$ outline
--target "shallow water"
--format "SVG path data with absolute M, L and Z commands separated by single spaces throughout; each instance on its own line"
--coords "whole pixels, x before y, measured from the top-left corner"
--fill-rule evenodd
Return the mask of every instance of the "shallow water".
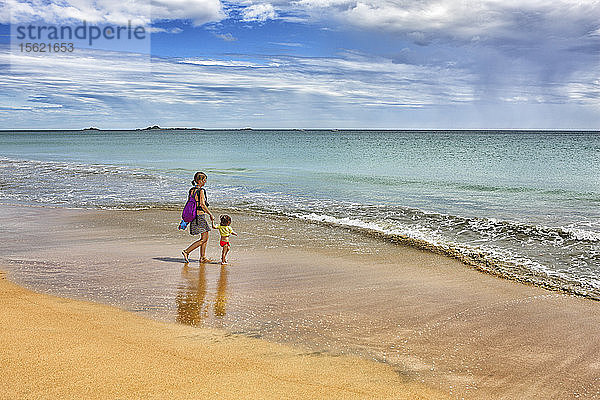
M 0 132 L 0 202 L 44 204 L 92 208 L 182 207 L 191 176 L 197 170 L 204 170 L 209 176 L 207 187 L 209 199 L 214 205 L 281 215 L 354 227 L 387 235 L 389 239 L 431 247 L 498 274 L 595 298 L 600 298 L 600 173 L 600 134 L 594 132 L 408 131 L 126 131 L 122 132 Z

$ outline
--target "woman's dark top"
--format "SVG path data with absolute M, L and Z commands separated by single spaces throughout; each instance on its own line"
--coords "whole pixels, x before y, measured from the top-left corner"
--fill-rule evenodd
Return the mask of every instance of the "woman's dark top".
M 197 196 L 197 202 L 199 205 L 200 197 L 197 187 L 193 186 L 189 191 L 188 198 L 191 194 L 192 196 L 192 191 L 194 190 L 198 191 L 193 195 Z M 199 188 L 201 189 L 199 190 L 204 192 L 205 204 L 208 208 L 209 204 L 207 200 L 206 190 L 203 188 Z

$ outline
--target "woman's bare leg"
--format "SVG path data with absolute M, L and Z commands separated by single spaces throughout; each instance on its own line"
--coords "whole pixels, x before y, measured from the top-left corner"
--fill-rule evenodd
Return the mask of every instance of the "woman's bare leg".
M 200 250 L 200 260 L 206 260 L 206 254 L 205 256 L 207 244 L 209 233 L 207 232 L 203 232 L 200 241 L 201 241 Z
M 186 252 L 184 253 L 190 254 L 192 251 L 201 246 L 202 242 L 202 239 L 200 239 L 194 242 L 184 250 Z
M 187 248 L 183 251 L 187 254 L 189 254 L 194 250 L 199 247 L 200 247 L 200 256 L 201 260 L 206 258 L 205 255 L 206 248 L 208 237 L 208 232 L 203 232 L 200 239 L 194 242 Z

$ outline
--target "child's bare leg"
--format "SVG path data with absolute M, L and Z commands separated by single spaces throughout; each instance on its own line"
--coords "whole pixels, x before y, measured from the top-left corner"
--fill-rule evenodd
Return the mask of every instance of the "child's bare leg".
M 226 256 L 229 250 L 230 246 L 231 245 L 225 244 L 227 245 L 223 246 L 222 253 L 222 258 L 221 260 L 222 264 L 226 264 L 227 263 L 226 258 Z

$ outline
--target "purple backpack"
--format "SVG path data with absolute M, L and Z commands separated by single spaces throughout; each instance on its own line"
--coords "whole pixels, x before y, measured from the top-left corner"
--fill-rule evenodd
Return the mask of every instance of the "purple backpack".
M 191 191 L 187 202 L 182 212 L 182 217 L 183 221 L 187 222 L 191 222 L 192 221 L 196 218 L 197 214 L 197 205 L 195 197 L 196 191 Z

